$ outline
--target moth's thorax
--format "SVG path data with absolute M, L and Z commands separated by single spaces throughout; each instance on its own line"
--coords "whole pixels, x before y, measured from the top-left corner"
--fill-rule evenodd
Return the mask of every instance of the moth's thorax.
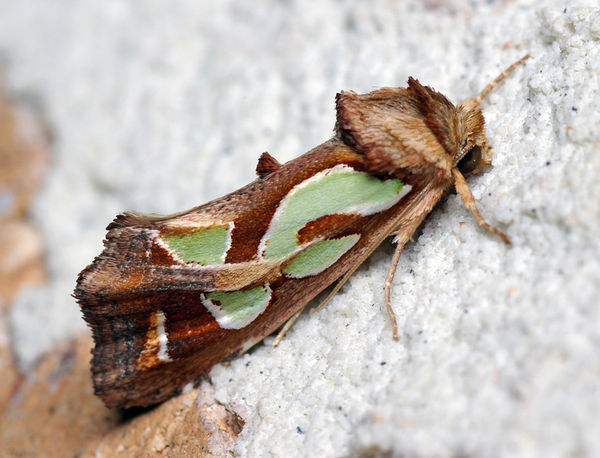
M 410 180 L 414 176 L 452 182 L 452 167 L 464 168 L 467 174 L 478 173 L 489 161 L 489 149 L 486 144 L 483 115 L 477 106 L 465 104 L 455 106 L 443 95 L 409 77 L 407 88 L 384 88 L 362 95 L 351 92 L 342 92 L 336 96 L 337 118 L 336 131 L 339 138 L 346 144 L 364 155 L 366 169 L 372 174 L 389 174 Z

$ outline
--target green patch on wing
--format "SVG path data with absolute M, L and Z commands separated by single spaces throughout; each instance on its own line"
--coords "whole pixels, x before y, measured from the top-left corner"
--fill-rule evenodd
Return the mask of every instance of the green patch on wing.
M 350 213 L 357 213 L 363 215 L 373 214 L 383 210 L 389 208 L 397 202 L 410 190 L 410 186 L 404 186 L 400 179 L 391 179 L 383 180 L 361 172 L 356 171 L 347 166 L 343 166 L 316 175 L 297 186 L 281 203 L 275 214 L 272 222 L 263 242 L 265 247 L 263 255 L 271 259 L 277 259 L 282 258 L 290 254 L 298 248 L 297 235 L 299 230 L 309 222 L 326 215 Z
M 183 261 L 198 263 L 203 265 L 220 264 L 224 262 L 226 253 L 229 247 L 230 241 L 230 236 L 228 226 L 214 226 L 212 227 L 198 230 L 189 234 L 169 236 L 162 236 L 162 238 L 168 245 Z
M 268 285 L 263 285 L 252 289 L 230 292 L 214 292 L 206 293 L 203 303 L 219 324 L 220 328 L 231 329 L 239 329 L 249 324 L 259 315 L 265 310 L 270 301 L 272 292 Z
M 283 273 L 295 278 L 302 278 L 307 276 L 316 275 L 332 265 L 344 254 L 356 244 L 360 237 L 358 234 L 351 235 L 335 239 L 320 241 L 309 247 L 303 251 L 288 263 L 283 269 Z

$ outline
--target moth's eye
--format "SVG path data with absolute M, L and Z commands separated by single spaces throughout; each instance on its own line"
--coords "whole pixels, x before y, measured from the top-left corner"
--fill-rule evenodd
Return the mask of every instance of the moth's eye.
M 479 145 L 475 145 L 470 148 L 460 161 L 458 162 L 457 166 L 460 171 L 464 176 L 474 171 L 479 166 L 481 159 L 481 149 Z

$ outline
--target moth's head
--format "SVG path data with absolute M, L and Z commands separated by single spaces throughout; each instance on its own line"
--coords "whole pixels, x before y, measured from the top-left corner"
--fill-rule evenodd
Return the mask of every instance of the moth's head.
M 448 157 L 448 165 L 453 168 L 458 167 L 462 174 L 466 176 L 478 173 L 491 162 L 491 148 L 487 144 L 484 128 L 484 118 L 478 103 L 475 99 L 470 99 L 456 107 L 443 95 L 430 87 L 421 85 L 418 80 L 409 77 L 408 84 L 408 92 L 415 100 L 425 124 L 434 135 Z
M 492 149 L 487 143 L 484 127 L 484 118 L 479 106 L 471 106 L 470 99 L 466 102 L 461 104 L 456 107 L 456 127 L 457 148 L 452 152 L 453 160 L 453 167 L 457 167 L 464 176 L 468 176 L 479 173 L 488 165 L 491 163 Z

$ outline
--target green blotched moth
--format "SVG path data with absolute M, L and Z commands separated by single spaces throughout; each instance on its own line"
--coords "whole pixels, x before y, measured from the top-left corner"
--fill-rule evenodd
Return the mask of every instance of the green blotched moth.
M 283 165 L 264 152 L 257 165 L 258 179 L 233 193 L 183 213 L 166 217 L 128 212 L 120 215 L 109 225 L 103 252 L 80 274 L 74 294 L 96 341 L 91 365 L 95 392 L 109 406 L 128 407 L 149 405 L 165 400 L 186 384 L 207 373 L 217 363 L 240 354 L 287 322 L 284 332 L 312 298 L 339 278 L 332 295 L 387 236 L 394 235 L 397 246 L 385 284 L 384 300 L 392 322 L 393 336 L 397 339 L 396 320 L 390 304 L 390 286 L 402 248 L 437 202 L 454 187 L 479 224 L 509 243 L 507 236 L 485 222 L 478 212 L 465 177 L 481 172 L 491 161 L 491 147 L 487 145 L 480 103 L 491 89 L 529 56 L 525 56 L 505 71 L 476 96 L 456 106 L 443 95 L 409 77 L 408 87 L 384 88 L 362 95 L 344 91 L 336 95 L 337 116 L 334 137 L 303 155 Z

